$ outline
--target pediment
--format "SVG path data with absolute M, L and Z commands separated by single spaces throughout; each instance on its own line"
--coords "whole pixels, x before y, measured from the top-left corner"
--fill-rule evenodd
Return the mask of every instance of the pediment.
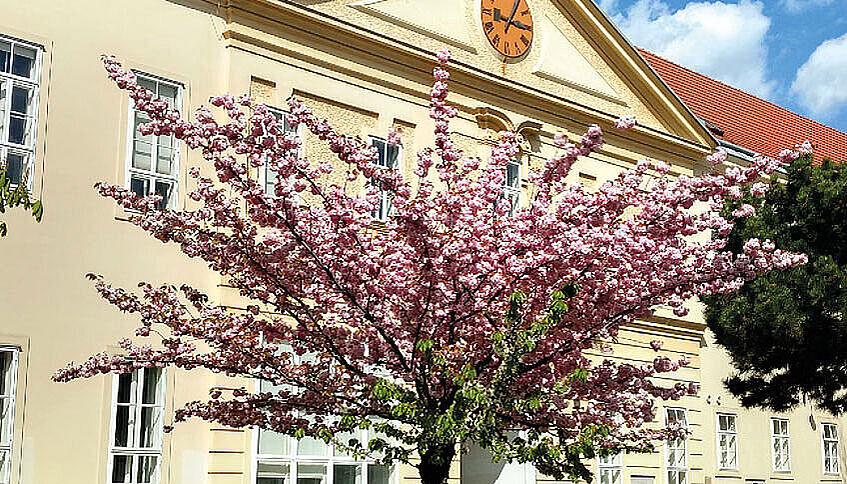
M 712 145 L 715 141 L 691 113 L 663 82 L 592 0 L 525 0 L 534 21 L 532 44 L 525 54 L 513 59 L 498 53 L 485 34 L 484 10 L 499 10 L 499 22 L 510 4 L 507 0 L 294 0 L 302 5 L 341 20 L 372 35 L 375 41 L 385 38 L 427 53 L 449 48 L 455 60 L 476 72 L 487 73 L 487 78 L 512 83 L 513 90 L 550 95 L 573 109 L 585 108 L 582 114 L 601 113 L 608 119 L 627 115 L 636 117 L 641 125 L 700 146 Z M 486 8 L 496 5 L 504 8 Z

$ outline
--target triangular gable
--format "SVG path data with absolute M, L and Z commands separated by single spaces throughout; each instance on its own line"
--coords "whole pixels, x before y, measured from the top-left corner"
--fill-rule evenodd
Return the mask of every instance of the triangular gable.
M 364 52 L 374 51 L 376 46 L 364 47 L 368 41 L 380 45 L 382 59 L 419 65 L 422 54 L 448 48 L 454 53 L 456 79 L 462 78 L 466 85 L 520 104 L 564 117 L 579 124 L 612 120 L 621 115 L 634 115 L 649 132 L 702 150 L 715 145 L 715 140 L 658 76 L 592 0 L 526 0 L 532 19 L 533 43 L 522 57 L 512 58 L 499 54 L 486 35 L 483 17 L 490 6 L 499 5 L 500 23 L 512 3 L 501 0 L 294 0 L 228 0 L 234 5 L 243 3 L 242 12 L 257 12 L 260 4 L 263 16 L 297 24 L 294 15 L 333 25 L 335 40 L 343 32 L 355 37 Z M 415 55 L 417 59 L 397 57 L 400 52 Z

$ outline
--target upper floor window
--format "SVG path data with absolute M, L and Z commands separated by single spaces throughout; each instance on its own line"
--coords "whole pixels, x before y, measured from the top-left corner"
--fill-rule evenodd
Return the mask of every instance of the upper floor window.
M 667 484 L 689 484 L 688 476 L 686 439 L 682 438 L 668 440 L 666 446 L 666 458 Z M 687 421 L 686 410 L 681 408 L 665 408 L 665 415 L 666 425 L 677 423 L 683 428 L 687 428 Z
M 384 139 L 376 137 L 370 137 L 371 145 L 377 149 L 378 153 L 376 164 L 379 169 L 398 170 L 399 166 L 401 149 L 400 145 L 391 145 Z M 380 202 L 378 207 L 373 211 L 372 215 L 375 220 L 382 221 L 386 221 L 393 212 L 392 201 L 392 195 L 385 187 L 379 186 Z
M 790 471 L 790 454 L 789 431 L 789 420 L 781 418 L 771 418 L 771 432 L 772 448 L 773 470 L 776 471 L 786 472 Z
M 737 461 L 737 419 L 736 415 L 726 414 L 717 414 L 718 465 L 721 470 L 725 469 L 734 470 L 738 468 Z
M 165 388 L 164 372 L 160 369 L 146 368 L 129 373 L 118 375 L 113 393 L 112 418 L 109 459 L 109 483 L 148 484 L 159 484 L 160 478 Z
M 31 44 L 0 36 L 0 166 L 6 169 L 8 177 L 13 185 L 23 184 L 31 190 L 34 167 L 34 158 L 36 137 L 41 61 L 41 48 Z
M 839 469 L 838 450 L 839 442 L 838 429 L 837 425 L 825 423 L 822 426 L 823 452 L 823 465 L 824 473 L 831 474 L 839 474 Z
M 520 205 L 521 183 L 521 165 L 519 159 L 515 159 L 508 162 L 505 175 L 504 186 L 502 191 L 501 198 L 505 200 L 509 203 L 509 210 L 508 212 L 510 216 L 516 212 Z
M 278 183 L 278 173 L 274 172 L 265 164 L 262 170 L 260 182 L 264 184 L 266 194 L 274 197 L 276 184 Z M 298 129 L 293 127 L 290 122 L 290 114 L 284 111 L 268 106 L 265 107 L 279 120 L 283 121 L 283 128 L 285 133 L 298 133 Z
M 157 194 L 163 198 L 158 205 L 159 209 L 174 208 L 177 199 L 178 189 L 179 146 L 174 135 L 142 135 L 139 129 L 140 125 L 150 122 L 150 118 L 144 112 L 137 110 L 132 105 L 130 113 L 127 173 L 128 187 L 136 194 L 142 196 Z M 181 110 L 182 98 L 182 85 L 145 74 L 136 73 L 139 85 L 149 90 L 157 97 L 167 102 L 170 108 Z
M 13 445 L 15 396 L 18 351 L 15 349 L 0 347 L 0 484 L 6 484 L 10 482 L 12 465 L 11 460 Z
M 600 484 L 623 484 L 623 475 L 622 458 L 620 453 L 603 457 L 598 457 L 597 461 L 599 480 Z

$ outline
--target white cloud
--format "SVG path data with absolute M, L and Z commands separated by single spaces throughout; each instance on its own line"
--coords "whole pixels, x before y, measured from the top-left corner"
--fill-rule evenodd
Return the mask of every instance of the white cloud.
M 815 50 L 808 59 L 798 70 L 791 88 L 792 93 L 796 95 L 801 104 L 815 115 L 824 117 L 841 107 L 847 107 L 847 49 L 847 33 L 840 37 L 822 42 Z
M 780 4 L 788 11 L 794 13 L 802 12 L 808 8 L 828 5 L 832 4 L 834 0 L 780 0 Z
M 681 65 L 763 98 L 771 98 L 777 83 L 770 79 L 766 68 L 767 52 L 765 37 L 772 21 L 763 12 L 763 5 L 760 1 L 741 0 L 737 3 L 726 3 L 719 1 L 690 2 L 682 9 L 674 11 L 662 0 L 639 0 L 624 12 L 616 14 L 613 18 L 633 43 Z
M 617 9 L 618 0 L 596 0 L 602 11 L 604 11 L 608 15 L 612 15 Z M 793 1 L 799 1 L 797 0 L 790 0 Z

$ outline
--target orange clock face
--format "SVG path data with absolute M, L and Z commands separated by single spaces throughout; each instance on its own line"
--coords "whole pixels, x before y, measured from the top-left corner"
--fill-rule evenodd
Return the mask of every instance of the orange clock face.
M 533 37 L 533 20 L 526 0 L 481 0 L 481 18 L 483 29 L 491 45 L 503 56 L 515 58 L 523 55 L 530 47 Z

